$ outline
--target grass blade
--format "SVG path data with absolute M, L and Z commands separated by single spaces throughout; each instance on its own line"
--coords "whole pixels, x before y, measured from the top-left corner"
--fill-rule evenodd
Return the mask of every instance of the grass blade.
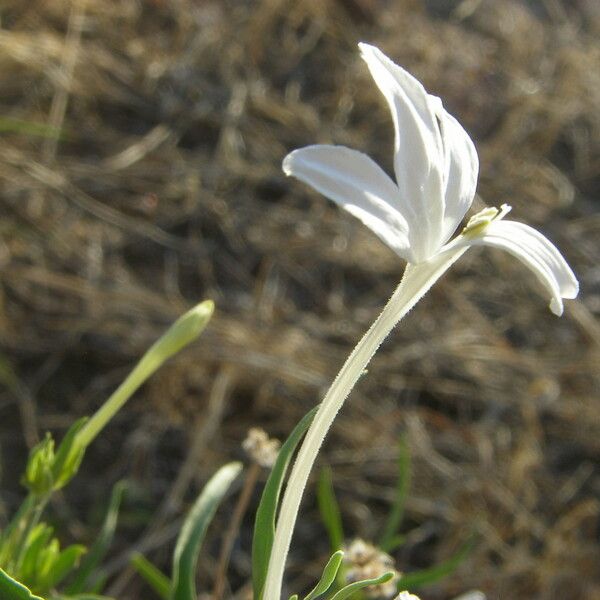
M 187 517 L 178 538 L 174 554 L 172 584 L 172 600 L 196 600 L 195 575 L 199 551 L 207 529 L 217 508 L 234 479 L 238 476 L 242 468 L 242 464 L 236 462 L 225 465 L 210 479 L 199 496 Z
M 472 536 L 454 555 L 445 561 L 432 567 L 403 575 L 398 582 L 398 591 L 406 590 L 411 591 L 422 586 L 433 583 L 454 572 L 459 565 L 465 560 L 473 548 L 476 540 Z
M 285 476 L 293 453 L 310 424 L 318 407 L 315 407 L 301 419 L 280 449 L 278 456 L 267 481 L 256 513 L 252 549 L 252 572 L 254 596 L 255 600 L 260 600 L 266 577 L 274 537 L 277 509 Z
M 157 594 L 163 600 L 169 600 L 171 592 L 171 583 L 170 579 L 140 553 L 135 553 L 130 560 L 131 564 L 138 573 L 144 580 Z
M 344 534 L 341 516 L 341 512 L 333 489 L 332 472 L 330 467 L 325 467 L 321 471 L 317 488 L 317 501 L 320 514 L 328 534 L 332 551 L 335 552 L 342 548 L 344 538 Z
M 104 557 L 113 539 L 116 527 L 119 509 L 121 502 L 125 486 L 123 483 L 117 483 L 113 488 L 109 504 L 103 524 L 96 540 L 83 559 L 80 566 L 67 590 L 69 595 L 74 594 L 79 594 L 89 590 L 88 583 L 94 571 L 98 566 Z
M 403 518 L 406 500 L 410 486 L 411 476 L 411 461 L 410 452 L 407 444 L 404 439 L 400 439 L 399 447 L 398 466 L 398 477 L 395 498 L 382 535 L 379 543 L 379 547 L 386 552 L 391 550 L 398 538 L 397 534 Z

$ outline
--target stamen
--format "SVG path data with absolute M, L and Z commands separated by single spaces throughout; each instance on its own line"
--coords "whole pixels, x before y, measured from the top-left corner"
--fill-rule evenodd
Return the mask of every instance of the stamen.
M 472 217 L 471 217 L 463 231 L 461 235 L 477 233 L 481 233 L 492 221 L 502 219 L 510 212 L 511 208 L 508 204 L 502 204 L 500 209 L 493 207 L 487 207 Z

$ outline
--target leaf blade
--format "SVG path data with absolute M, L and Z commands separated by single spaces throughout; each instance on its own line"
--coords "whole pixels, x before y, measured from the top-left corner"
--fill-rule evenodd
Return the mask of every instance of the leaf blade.
M 319 596 L 327 592 L 335 580 L 344 557 L 344 552 L 340 550 L 334 553 L 330 558 L 323 570 L 321 578 L 315 587 L 303 600 L 313 600 Z
M 83 559 L 76 573 L 72 582 L 67 589 L 69 595 L 79 594 L 91 591 L 85 588 L 93 572 L 105 555 L 113 539 L 116 527 L 119 509 L 125 487 L 123 483 L 117 483 L 113 488 L 105 517 L 101 528 L 96 540 Z
M 140 553 L 135 553 L 130 560 L 131 564 L 137 572 L 144 580 L 157 594 L 163 600 L 169 600 L 171 592 L 171 580 L 153 564 Z
M 330 600 L 344 600 L 359 590 L 372 585 L 379 585 L 385 583 L 394 577 L 395 575 L 394 571 L 389 571 L 377 578 L 364 580 L 352 583 L 339 590 Z
M 323 522 L 327 531 L 330 542 L 331 549 L 334 553 L 343 547 L 344 534 L 340 508 L 334 493 L 333 485 L 332 472 L 330 467 L 326 467 L 321 470 L 317 487 L 317 501 L 320 514 Z
M 3 600 L 43 600 L 42 598 L 34 594 L 25 586 L 8 575 L 4 570 L 0 569 L 0 597 Z
M 475 538 L 471 536 L 455 554 L 445 561 L 432 567 L 403 575 L 398 582 L 398 591 L 405 590 L 411 591 L 422 586 L 433 583 L 452 573 L 467 557 L 473 548 L 475 543 Z
M 224 466 L 208 481 L 185 520 L 176 545 L 173 559 L 172 592 L 171 596 L 172 600 L 196 600 L 195 573 L 199 550 L 207 529 L 219 504 L 233 481 L 239 474 L 242 469 L 241 463 L 234 462 Z
M 283 480 L 288 469 L 292 454 L 312 421 L 318 406 L 307 413 L 296 426 L 279 451 L 277 458 L 265 485 L 255 517 L 252 551 L 252 571 L 254 598 L 260 600 L 265 582 L 274 537 L 276 513 L 283 484 Z

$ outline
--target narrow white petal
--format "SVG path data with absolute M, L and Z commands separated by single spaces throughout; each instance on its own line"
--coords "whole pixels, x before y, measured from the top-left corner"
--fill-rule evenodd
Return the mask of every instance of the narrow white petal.
M 443 180 L 445 195 L 445 206 L 442 236 L 442 243 L 446 242 L 458 227 L 472 203 L 476 190 L 479 166 L 478 156 L 474 145 L 468 134 L 456 119 L 446 111 L 440 103 L 437 114 L 440 124 L 444 149 L 444 161 L 445 165 Z
M 528 266 L 551 295 L 550 308 L 553 313 L 559 316 L 563 313 L 563 298 L 571 299 L 577 296 L 579 289 L 578 281 L 573 272 L 559 251 L 548 239 L 535 229 L 522 223 L 503 220 L 494 220 L 477 236 L 467 234 L 460 236 L 443 248 L 450 249 L 467 246 L 482 245 L 492 246 L 506 250 Z
M 410 262 L 413 258 L 408 239 L 408 225 L 405 217 L 397 208 L 398 188 L 385 172 L 369 157 L 357 151 L 341 146 L 315 145 L 296 150 L 287 155 L 282 163 L 284 172 L 297 178 L 308 184 L 358 218 L 400 256 Z
M 392 115 L 395 129 L 395 146 L 394 167 L 401 198 L 406 200 L 414 217 L 409 217 L 409 224 L 417 237 L 411 240 L 415 252 L 423 260 L 439 248 L 444 210 L 444 201 L 442 184 L 443 151 L 440 131 L 435 113 L 439 99 L 429 96 L 419 81 L 393 62 L 375 47 L 362 43 L 358 46 L 374 80 L 387 101 Z

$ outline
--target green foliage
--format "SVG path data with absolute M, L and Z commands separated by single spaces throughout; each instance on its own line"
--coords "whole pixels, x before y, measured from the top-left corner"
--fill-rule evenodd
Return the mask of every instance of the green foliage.
M 475 542 L 475 538 L 471 536 L 455 554 L 445 561 L 439 564 L 429 568 L 405 574 L 398 580 L 398 591 L 404 590 L 413 591 L 420 587 L 434 583 L 447 576 L 453 573 L 464 560 L 468 557 L 474 546 Z
M 56 452 L 54 441 L 50 433 L 39 443 L 31 449 L 22 482 L 25 487 L 36 496 L 43 497 L 65 486 L 77 472 L 83 458 L 84 450 L 74 445 L 74 440 L 77 433 L 83 426 L 87 419 L 83 418 L 75 422 L 68 430 Z
M 252 573 L 254 596 L 255 600 L 261 600 L 262 592 L 265 583 L 274 536 L 276 520 L 276 515 L 284 479 L 293 454 L 302 437 L 310 425 L 318 408 L 316 407 L 302 418 L 280 449 L 277 459 L 272 469 L 262 494 L 255 518 L 252 552 Z
M 340 590 L 329 599 L 331 600 L 344 600 L 365 587 L 383 584 L 390 580 L 396 575 L 391 571 L 386 573 L 385 573 L 379 577 L 360 581 L 349 584 Z
M 214 311 L 214 302 L 207 300 L 197 305 L 176 320 L 166 332 L 149 348 L 128 376 L 122 383 L 81 429 L 76 436 L 75 445 L 86 448 L 143 383 L 166 361 L 196 339 L 202 332 L 208 323 Z
M 169 600 L 171 593 L 171 580 L 141 554 L 137 553 L 131 557 L 131 564 L 148 585 L 153 589 L 162 600 Z
M 82 462 L 85 451 L 85 447 L 80 446 L 77 442 L 77 437 L 79 433 L 86 425 L 88 421 L 88 417 L 82 417 L 75 422 L 68 430 L 57 450 L 53 465 L 53 476 L 54 480 L 53 491 L 60 489 L 67 485 L 76 474 Z
M 44 439 L 31 449 L 24 476 L 22 480 L 23 485 L 36 495 L 40 496 L 48 493 L 52 490 L 54 481 L 53 472 L 53 466 L 55 458 L 54 445 L 54 441 L 49 432 Z
M 52 537 L 53 529 L 44 523 L 40 523 L 32 528 L 26 539 L 21 561 L 14 565 L 11 575 L 38 594 L 46 594 L 63 581 L 66 576 L 75 568 L 86 549 L 80 545 L 72 545 L 61 551 L 58 539 Z
M 11 577 L 3 570 L 0 567 L 0 598 L 3 600 L 43 600 L 43 598 L 33 594 L 28 588 Z
M 344 553 L 341 551 L 336 551 L 331 557 L 325 567 L 318 583 L 308 595 L 303 600 L 313 600 L 327 592 L 334 582 L 336 578 L 344 557 Z
M 79 594 L 91 591 L 91 587 L 94 582 L 90 584 L 93 574 L 96 573 L 102 560 L 106 554 L 113 539 L 116 528 L 119 510 L 125 486 L 123 483 L 119 483 L 113 487 L 108 508 L 100 532 L 95 541 L 82 561 L 80 566 L 75 573 L 72 581 L 66 590 L 70 594 Z
M 208 322 L 215 307 L 210 300 L 198 305 L 178 319 L 169 329 L 144 355 L 130 375 L 90 420 L 85 417 L 77 421 L 70 427 L 57 449 L 50 433 L 31 450 L 22 480 L 29 494 L 0 536 L 0 570 L 0 600 L 20 600 L 36 598 L 28 588 L 39 594 L 50 594 L 50 600 L 103 600 L 103 596 L 97 595 L 99 565 L 105 555 L 114 535 L 122 490 L 121 486 L 115 486 L 102 528 L 90 552 L 78 569 L 78 564 L 86 549 L 80 545 L 73 545 L 61 550 L 59 540 L 52 537 L 53 529 L 39 520 L 53 493 L 67 485 L 78 471 L 88 445 L 142 383 L 169 358 L 197 338 Z M 185 524 L 177 547 L 174 571 L 174 598 L 181 600 L 194 597 L 176 590 L 193 589 L 193 570 L 202 538 L 218 502 L 241 467 L 233 464 L 225 467 L 208 484 Z M 9 362 L 0 354 L 0 381 L 18 397 L 22 395 L 22 385 Z M 76 570 L 66 595 L 55 589 Z
M 398 477 L 395 498 L 385 526 L 384 531 L 379 543 L 380 548 L 385 551 L 389 551 L 401 544 L 404 538 L 397 534 L 403 518 L 406 500 L 409 491 L 411 479 L 411 460 L 409 448 L 405 440 L 401 438 L 399 444 L 398 467 Z
M 64 139 L 65 137 L 61 130 L 46 124 L 3 116 L 0 119 L 0 133 L 13 133 L 25 136 L 58 139 Z
M 341 549 L 345 538 L 339 505 L 336 499 L 333 488 L 332 472 L 330 467 L 325 467 L 321 471 L 317 488 L 317 499 L 320 515 L 328 534 L 332 551 L 336 551 Z
M 188 515 L 180 532 L 175 549 L 173 561 L 172 586 L 171 600 L 197 600 L 195 581 L 196 569 L 199 551 L 207 529 L 219 504 L 232 483 L 242 469 L 241 463 L 229 463 L 220 469 L 207 483 Z

